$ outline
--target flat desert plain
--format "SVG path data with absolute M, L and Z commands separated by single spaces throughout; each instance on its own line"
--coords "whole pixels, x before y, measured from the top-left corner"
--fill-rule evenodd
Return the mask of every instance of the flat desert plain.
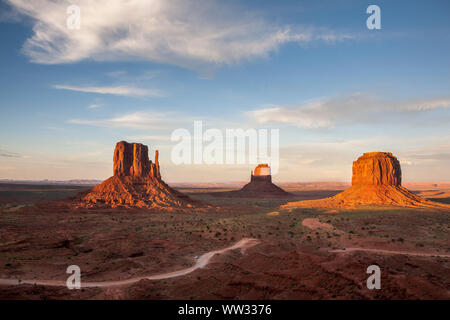
M 198 212 L 157 212 L 144 209 L 116 209 L 74 208 L 68 199 L 88 187 L 56 185 L 4 184 L 0 185 L 0 280 L 0 299 L 450 299 L 450 212 L 442 210 L 389 207 L 365 207 L 351 210 L 298 208 L 290 210 L 280 210 L 281 206 L 289 201 L 320 199 L 335 195 L 347 186 L 338 183 L 278 184 L 294 195 L 292 199 L 258 199 L 225 197 L 213 194 L 229 190 L 218 186 L 183 186 L 178 189 L 192 198 L 210 204 L 210 210 Z M 450 203 L 450 185 L 437 183 L 406 185 L 413 193 L 444 203 Z M 64 283 L 68 276 L 66 270 L 69 265 L 78 265 L 81 270 L 81 282 L 104 284 L 70 291 L 64 286 L 50 286 L 32 282 L 46 280 Z M 144 279 L 147 277 L 185 270 L 197 265 L 203 254 L 231 247 L 211 256 L 206 264 L 180 276 L 157 279 Z M 381 290 L 369 290 L 366 285 L 367 269 L 371 265 L 378 265 L 381 270 Z M 251 245 L 233 248 L 241 239 L 253 239 Z M 7 282 L 14 279 L 18 284 Z M 120 280 L 138 279 L 130 282 Z

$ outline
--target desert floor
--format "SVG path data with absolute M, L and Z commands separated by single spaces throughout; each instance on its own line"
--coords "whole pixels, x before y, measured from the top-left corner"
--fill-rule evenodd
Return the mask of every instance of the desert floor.
M 214 256 L 208 265 L 180 277 L 156 280 L 142 280 L 132 284 L 69 290 L 65 287 L 53 287 L 38 285 L 0 286 L 0 299 L 265 299 L 450 299 L 450 212 L 428 210 L 370 207 L 353 210 L 336 210 L 298 209 L 291 211 L 281 211 L 277 208 L 288 201 L 325 198 L 341 191 L 324 184 L 310 188 L 295 184 L 286 189 L 296 195 L 293 199 L 236 199 L 213 195 L 223 189 L 182 188 L 192 197 L 217 207 L 206 212 L 185 213 L 122 209 L 97 210 L 93 209 L 73 209 L 68 201 L 51 201 L 75 195 L 84 187 L 1 184 L 0 189 L 0 279 L 29 279 L 66 281 L 66 267 L 77 264 L 81 269 L 83 282 L 115 281 L 173 272 L 195 266 L 197 258 L 208 252 L 229 247 L 244 238 L 256 238 L 260 243 L 245 250 L 231 250 Z M 410 186 L 415 193 L 446 203 L 450 203 L 450 189 L 448 185 L 431 184 Z M 374 264 L 381 268 L 381 290 L 370 290 L 366 288 L 367 267 Z

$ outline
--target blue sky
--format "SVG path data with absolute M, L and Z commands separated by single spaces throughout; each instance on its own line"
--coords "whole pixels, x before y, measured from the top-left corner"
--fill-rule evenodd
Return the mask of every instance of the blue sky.
M 405 181 L 450 181 L 450 132 L 449 128 L 450 112 L 450 3 L 446 1 L 205 1 L 106 1 L 3 0 L 0 5 L 0 178 L 21 179 L 103 179 L 111 175 L 113 146 L 119 140 L 142 142 L 160 150 L 164 177 L 168 182 L 195 181 L 241 181 L 247 179 L 251 165 L 173 165 L 169 154 L 175 143 L 170 141 L 170 135 L 177 127 L 192 130 L 194 120 L 202 120 L 206 126 L 217 128 L 280 128 L 280 169 L 275 181 L 350 181 L 351 163 L 364 151 L 392 151 L 401 161 Z M 68 31 L 66 9 L 72 3 L 81 7 L 81 29 Z M 368 30 L 366 8 L 375 3 L 381 8 L 381 30 Z

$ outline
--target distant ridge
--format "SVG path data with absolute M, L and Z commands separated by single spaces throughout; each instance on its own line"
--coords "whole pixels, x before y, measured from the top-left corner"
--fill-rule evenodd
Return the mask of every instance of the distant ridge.
M 0 183 L 11 184 L 23 184 L 46 185 L 70 185 L 93 186 L 98 184 L 102 182 L 102 180 L 86 179 L 61 180 L 22 180 L 4 179 L 0 179 Z
M 277 182 L 277 185 L 285 189 L 302 190 L 333 190 L 346 189 L 352 184 L 348 182 L 326 181 L 308 181 L 306 182 Z M 26 180 L 4 179 L 0 179 L 0 183 L 8 184 L 12 184 L 61 185 L 81 185 L 94 186 L 100 184 L 104 180 L 90 179 L 55 180 Z M 239 189 L 249 182 L 243 181 L 233 181 L 229 182 L 176 182 L 170 183 L 173 188 L 209 188 L 232 189 Z M 411 190 L 427 188 L 433 189 L 445 187 L 450 189 L 450 182 L 407 182 L 401 184 Z

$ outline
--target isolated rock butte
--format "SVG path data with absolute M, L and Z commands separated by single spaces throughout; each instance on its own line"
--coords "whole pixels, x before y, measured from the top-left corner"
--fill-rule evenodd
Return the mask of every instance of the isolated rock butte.
M 388 152 L 372 152 L 365 153 L 355 161 L 353 163 L 352 186 L 344 191 L 330 198 L 314 200 L 291 202 L 282 206 L 283 209 L 289 209 L 305 207 L 314 208 L 353 208 L 361 206 L 379 205 L 384 206 L 416 207 L 425 208 L 435 208 L 450 209 L 450 205 L 442 204 L 419 197 L 400 185 L 402 177 L 400 164 L 396 157 Z
M 193 207 L 194 201 L 187 196 L 169 187 L 161 178 L 158 156 L 158 151 L 155 152 L 155 162 L 153 163 L 148 156 L 148 147 L 138 143 L 129 143 L 122 141 L 116 144 L 113 160 L 113 176 L 106 180 L 101 184 L 94 187 L 81 197 L 82 203 L 88 207 L 117 207 L 121 206 L 142 208 L 159 209 L 163 208 L 168 210 Z
M 259 164 L 251 174 L 251 181 L 240 190 L 236 191 L 232 191 L 232 195 L 244 197 L 280 197 L 284 197 L 292 195 L 279 187 L 272 183 L 272 179 L 271 172 L 270 168 L 268 164 Z

